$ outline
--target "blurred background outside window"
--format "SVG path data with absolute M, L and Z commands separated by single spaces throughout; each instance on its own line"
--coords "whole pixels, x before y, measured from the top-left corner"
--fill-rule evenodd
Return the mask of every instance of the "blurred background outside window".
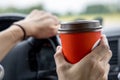
M 27 14 L 31 12 L 34 9 L 44 10 L 52 13 L 59 17 L 60 20 L 63 21 L 79 20 L 83 19 L 87 20 L 98 19 L 102 21 L 103 21 L 103 26 L 109 26 L 113 27 L 116 26 L 120 26 L 120 0 L 1 0 L 0 3 L 0 14 L 9 13 L 18 13 Z

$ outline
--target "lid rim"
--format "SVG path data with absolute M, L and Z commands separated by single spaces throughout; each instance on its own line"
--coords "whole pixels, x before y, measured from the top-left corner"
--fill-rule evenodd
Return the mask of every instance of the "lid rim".
M 99 21 L 97 20 L 79 20 L 77 21 L 64 22 L 60 24 L 62 25 L 69 25 L 67 24 L 73 25 L 80 24 L 84 24 L 89 23 L 87 24 L 92 23 L 99 23 Z
M 85 31 L 93 31 L 98 29 L 102 29 L 102 27 L 99 22 L 98 20 L 82 20 L 78 21 L 73 21 L 61 24 L 61 27 L 57 30 L 60 31 L 67 31 L 65 32 L 70 31 L 80 31 L 78 32 Z
M 59 28 L 58 31 L 67 31 L 80 30 L 84 30 L 88 29 L 91 30 L 102 29 L 102 25 L 101 27 L 97 27 L 87 28 L 75 28 L 71 30 L 68 28 L 65 29 Z
M 88 32 L 92 32 L 101 31 L 103 29 L 97 29 L 93 30 L 81 30 L 83 31 L 78 30 L 68 31 L 58 31 L 58 33 L 75 33 Z

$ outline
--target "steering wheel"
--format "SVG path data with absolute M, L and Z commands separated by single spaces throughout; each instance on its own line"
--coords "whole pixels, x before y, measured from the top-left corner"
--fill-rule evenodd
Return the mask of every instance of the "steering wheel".
M 4 79 L 7 80 L 57 80 L 56 68 L 54 58 L 53 56 L 55 52 L 56 46 L 60 45 L 59 44 L 59 40 L 58 36 L 56 36 L 46 39 L 36 39 L 32 37 L 30 37 L 23 41 L 17 44 L 8 54 L 1 62 L 5 70 L 5 74 Z M 5 15 L 0 15 L 0 31 L 7 29 L 13 22 L 20 20 L 25 18 L 25 15 L 17 14 L 3 14 Z

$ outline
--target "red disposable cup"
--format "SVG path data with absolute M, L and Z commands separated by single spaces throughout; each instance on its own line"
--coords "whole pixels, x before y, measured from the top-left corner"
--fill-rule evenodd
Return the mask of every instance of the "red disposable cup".
M 99 23 L 98 21 L 84 21 L 86 20 L 82 21 L 84 20 L 80 21 L 74 22 L 63 23 L 60 28 L 59 31 L 59 33 L 61 40 L 62 45 L 63 53 L 68 62 L 72 63 L 73 64 L 79 61 L 85 56 L 89 53 L 91 52 L 91 51 L 96 45 L 99 41 L 101 36 L 101 28 L 102 28 Z

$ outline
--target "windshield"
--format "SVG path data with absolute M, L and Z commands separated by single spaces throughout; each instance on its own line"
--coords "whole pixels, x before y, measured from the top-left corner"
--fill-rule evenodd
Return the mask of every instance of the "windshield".
M 113 26 L 118 26 L 120 25 L 119 21 L 120 23 L 120 0 L 89 0 L 1 0 L 0 3 L 0 13 L 21 13 L 26 14 L 30 13 L 33 9 L 36 9 L 48 11 L 58 16 L 61 21 L 68 21 L 75 20 L 79 20 L 88 19 L 86 20 L 96 19 L 100 21 L 102 26 L 110 26 L 115 27 Z

